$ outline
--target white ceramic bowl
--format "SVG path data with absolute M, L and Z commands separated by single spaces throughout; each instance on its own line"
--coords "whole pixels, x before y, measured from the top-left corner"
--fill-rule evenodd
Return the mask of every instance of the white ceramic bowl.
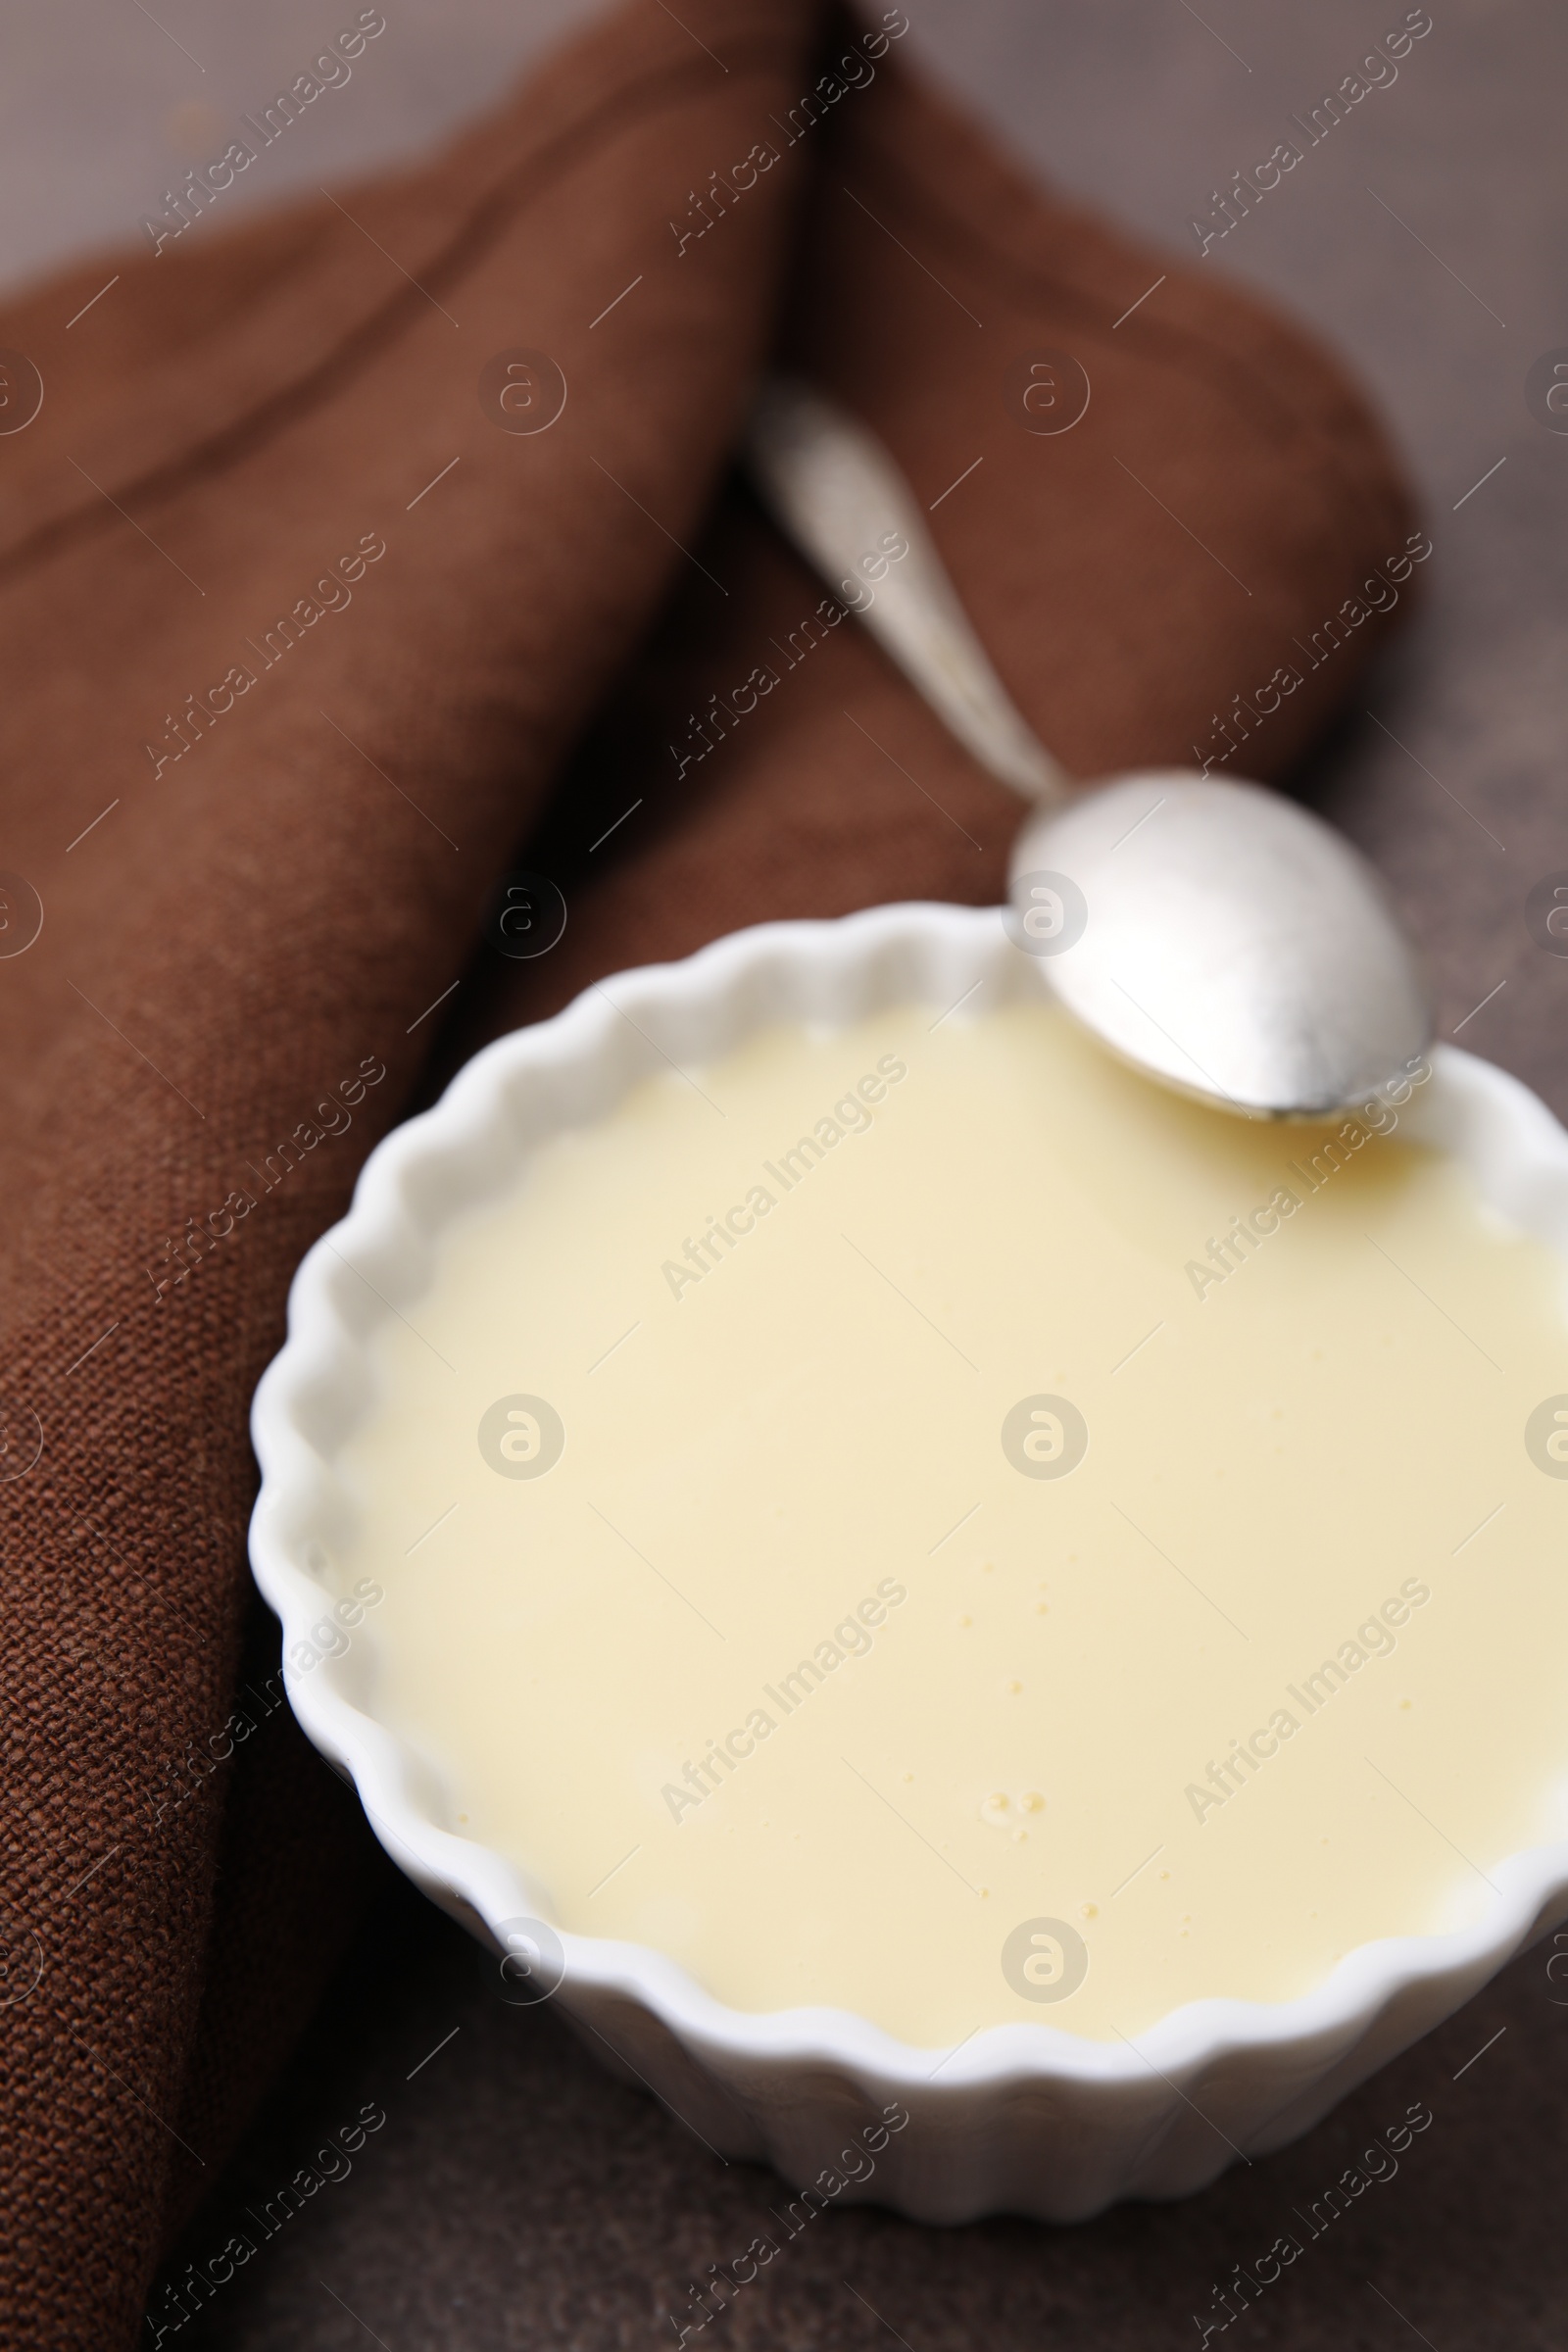
M 856 2014 L 820 2007 L 752 2015 L 723 2006 L 667 1957 L 642 1945 L 565 1934 L 555 1943 L 565 1965 L 554 1996 L 597 2054 L 649 2086 L 716 2151 L 770 2162 L 794 2190 L 816 2180 L 851 2137 L 895 2105 L 909 2118 L 841 2193 L 940 2223 L 1009 2210 L 1059 2222 L 1087 2218 L 1120 2196 L 1172 2197 L 1203 2186 L 1234 2159 L 1286 2145 L 1352 2087 L 1460 2006 L 1532 1937 L 1568 1915 L 1568 1843 L 1518 1853 L 1490 1872 L 1498 1892 L 1483 1919 L 1462 1931 L 1383 1939 L 1354 1949 L 1308 1995 L 1272 2005 L 1217 1997 L 1177 2008 L 1133 2043 L 1090 2041 L 1042 2023 L 995 2026 L 946 2053 L 905 2045 Z M 252 1428 L 264 1478 L 250 1536 L 256 1577 L 282 1623 L 287 1690 L 310 1739 L 353 1782 L 385 1847 L 424 1890 L 499 1951 L 555 1942 L 550 1929 L 518 1929 L 544 1906 L 514 1863 L 433 1824 L 422 1765 L 361 1702 L 362 1642 L 301 1674 L 287 1660 L 331 1600 L 321 1573 L 349 1507 L 335 1481 L 334 1459 L 371 1396 L 365 1343 L 385 1315 L 419 1298 L 444 1221 L 510 1182 L 534 1146 L 561 1126 L 599 1117 L 646 1074 L 721 1055 L 759 1026 L 791 1018 L 833 1027 L 898 1002 L 949 1007 L 984 979 L 988 1004 L 1040 993 L 1040 965 L 1008 944 L 1000 911 L 916 904 L 883 907 L 837 922 L 773 924 L 727 937 L 686 961 L 623 974 L 546 1023 L 500 1039 L 470 1061 L 435 1107 L 390 1134 L 364 1167 L 350 1215 L 308 1253 L 293 1283 L 287 1343 L 258 1388 Z M 1440 1046 L 1432 1077 L 1403 1111 L 1405 1132 L 1456 1153 L 1497 1210 L 1568 1256 L 1568 1134 L 1525 1087 L 1482 1060 Z

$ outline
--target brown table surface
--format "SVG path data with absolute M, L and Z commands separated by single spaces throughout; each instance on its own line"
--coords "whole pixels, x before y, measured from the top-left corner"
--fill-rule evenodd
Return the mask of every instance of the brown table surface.
M 1429 609 L 1317 760 L 1306 788 L 1379 861 L 1433 965 L 1444 1033 L 1513 1069 L 1568 1115 L 1568 964 L 1534 945 L 1522 911 L 1531 885 L 1568 862 L 1568 680 L 1559 620 L 1568 597 L 1568 435 L 1544 429 L 1525 403 L 1530 363 L 1568 339 L 1561 226 L 1568 204 L 1568 16 L 1550 0 L 1432 0 L 1435 29 L 1207 262 L 1273 290 L 1339 344 L 1372 384 L 1421 482 L 1438 557 Z M 778 2190 L 768 2174 L 716 2162 L 657 2105 L 604 2076 L 553 2013 L 505 2006 L 479 1952 L 389 1872 L 380 1913 L 238 2161 L 195 2220 L 183 2254 L 204 2257 L 368 2100 L 386 2124 L 177 2340 L 194 2352 L 382 2345 L 390 2352 L 671 2343 L 689 2278 L 743 2250 Z M 1204 2195 L 1170 2207 L 1127 2207 L 1072 2231 L 1008 2220 L 938 2232 L 866 2208 L 824 2217 L 714 2328 L 736 2347 L 1155 2346 L 1198 2341 L 1213 2286 L 1260 2252 L 1385 2124 L 1420 2098 L 1436 2118 L 1390 2180 L 1371 2189 L 1237 2323 L 1256 2344 L 1522 2351 L 1560 2342 L 1568 2302 L 1568 2239 L 1557 2211 L 1568 2142 L 1568 1987 L 1548 1981 L 1545 1945 L 1284 2155 L 1231 2171 Z M 1227 0 L 1119 0 L 1044 10 L 1037 0 L 909 0 L 917 43 L 1043 171 L 1181 251 L 1213 187 L 1259 157 L 1404 14 L 1335 0 L 1269 12 Z M 240 12 L 222 0 L 160 0 L 156 18 L 115 0 L 77 0 L 17 25 L 0 158 L 10 275 L 124 234 L 220 125 L 297 68 L 331 15 L 310 0 Z M 482 100 L 556 30 L 588 12 L 571 0 L 388 0 L 389 36 L 302 129 L 260 200 L 411 148 Z

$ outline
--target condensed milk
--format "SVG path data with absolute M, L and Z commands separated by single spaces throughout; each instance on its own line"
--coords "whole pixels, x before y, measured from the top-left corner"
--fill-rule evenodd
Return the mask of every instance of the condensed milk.
M 1546 1247 L 1502 1225 L 1453 1159 L 1408 1140 L 1402 1112 L 1426 1065 L 1327 1128 L 1250 1125 L 1165 1094 L 1116 1065 L 1048 1004 L 902 1007 L 833 1030 L 773 1027 L 714 1062 L 642 1081 L 604 1118 L 545 1142 L 507 1190 L 443 1228 L 427 1287 L 371 1336 L 377 1393 L 337 1462 L 356 1518 L 331 1566 L 343 1592 L 369 1576 L 385 1594 L 359 1632 L 366 1705 L 423 1758 L 442 1826 L 513 1857 L 556 1928 L 652 1945 L 735 2009 L 843 2008 L 922 2046 L 1027 2021 L 1107 2040 L 1209 1995 L 1277 2002 L 1310 1989 L 1355 1945 L 1474 1920 L 1500 1858 L 1568 1833 L 1561 1724 L 1568 1691 L 1568 1410 L 1563 1268 Z

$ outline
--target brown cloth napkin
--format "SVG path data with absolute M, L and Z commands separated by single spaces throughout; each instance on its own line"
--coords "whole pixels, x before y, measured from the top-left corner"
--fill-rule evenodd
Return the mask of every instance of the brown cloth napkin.
M 549 1010 L 602 972 L 685 951 L 738 923 L 913 896 L 994 900 L 1020 805 L 973 767 L 724 472 L 769 351 L 864 416 L 905 466 L 1004 678 L 1048 742 L 1080 773 L 1155 759 L 1279 775 L 1336 703 L 1413 582 L 1422 540 L 1375 426 L 1323 353 L 1220 282 L 1141 251 L 1025 182 L 905 70 L 901 10 L 855 21 L 792 0 L 631 0 L 436 164 L 226 234 L 213 221 L 121 262 L 116 289 L 68 331 L 102 264 L 50 283 L 0 316 L 1 422 L 43 408 L 0 440 L 0 595 L 13 687 L 0 717 L 0 1089 L 4 1815 L 3 2344 L 128 2343 L 159 2244 L 216 2172 L 347 1941 L 370 1849 L 350 1798 L 306 1750 L 280 1699 L 274 1626 L 250 1598 L 243 1533 L 254 1485 L 245 1415 L 303 1249 L 343 1210 L 365 1150 L 480 1036 Z M 491 890 L 514 869 L 546 873 L 567 892 L 566 935 L 537 963 L 512 963 L 483 942 Z

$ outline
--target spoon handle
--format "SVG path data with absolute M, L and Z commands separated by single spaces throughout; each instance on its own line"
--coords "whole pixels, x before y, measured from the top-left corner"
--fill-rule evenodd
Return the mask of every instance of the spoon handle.
M 766 385 L 752 418 L 747 445 L 748 464 L 765 503 L 790 541 L 846 602 L 862 586 L 871 600 L 857 608 L 866 627 L 954 734 L 986 769 L 1032 804 L 1054 805 L 1068 800 L 1068 780 L 1011 702 L 963 612 L 912 491 L 880 442 L 841 410 L 800 382 L 775 378 Z M 859 565 L 893 532 L 901 535 L 908 550 L 873 585 Z

